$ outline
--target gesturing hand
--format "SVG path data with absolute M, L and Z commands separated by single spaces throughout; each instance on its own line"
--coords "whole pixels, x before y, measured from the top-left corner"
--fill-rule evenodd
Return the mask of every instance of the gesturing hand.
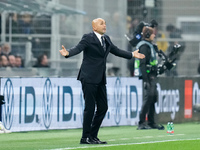
M 69 53 L 65 48 L 62 44 L 62 49 L 58 51 L 60 52 L 62 56 L 68 56 L 69 54 Z
M 140 49 L 137 50 L 133 52 L 132 52 L 134 57 L 137 58 L 141 59 L 145 58 L 145 55 L 138 52 L 139 50 Z

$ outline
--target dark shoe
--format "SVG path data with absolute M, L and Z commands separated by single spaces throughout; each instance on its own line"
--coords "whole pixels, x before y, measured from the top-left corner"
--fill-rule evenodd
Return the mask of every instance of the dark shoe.
M 140 126 L 139 124 L 137 130 L 144 130 L 151 129 L 148 125 L 144 124 L 140 124 Z
M 99 144 L 107 144 L 107 142 L 106 141 L 102 141 L 96 137 L 91 138 Z
M 160 124 L 161 125 L 153 124 L 149 124 L 149 127 L 153 129 L 164 130 L 166 128 L 164 126 Z
M 81 138 L 80 143 L 81 144 L 100 144 L 98 143 L 92 139 L 87 137 L 88 138 Z

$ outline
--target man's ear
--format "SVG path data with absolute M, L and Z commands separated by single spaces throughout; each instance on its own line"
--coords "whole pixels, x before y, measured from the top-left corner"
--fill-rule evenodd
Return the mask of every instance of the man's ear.
M 93 29 L 95 32 L 96 30 L 96 26 L 94 24 Z

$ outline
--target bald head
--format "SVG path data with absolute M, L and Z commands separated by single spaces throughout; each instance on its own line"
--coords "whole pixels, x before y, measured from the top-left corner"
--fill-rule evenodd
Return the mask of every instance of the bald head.
M 102 35 L 106 32 L 106 23 L 104 19 L 101 18 L 97 18 L 93 20 L 92 23 L 93 31 L 94 31 Z
M 97 18 L 93 20 L 92 23 L 92 27 L 96 26 L 97 23 L 101 21 L 103 21 L 105 20 L 101 18 Z

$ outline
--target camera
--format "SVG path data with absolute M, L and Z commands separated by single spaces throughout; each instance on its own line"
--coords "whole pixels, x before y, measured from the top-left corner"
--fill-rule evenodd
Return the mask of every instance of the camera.
M 126 34 L 125 36 L 128 40 L 130 44 L 134 47 L 141 41 L 143 36 L 142 33 L 143 27 L 148 26 L 153 28 L 158 26 L 158 22 L 157 24 L 156 20 L 151 20 L 151 22 L 149 23 L 147 23 L 143 21 L 142 20 L 136 28 L 133 34 L 133 39 L 129 39 Z
M 158 54 L 158 55 L 161 59 L 162 60 L 160 64 L 157 65 L 157 74 L 161 74 L 165 72 L 165 70 L 170 70 L 174 67 L 176 66 L 175 60 L 176 60 L 179 50 L 180 52 L 181 45 L 179 44 L 175 44 L 172 51 L 170 52 L 168 56 L 164 55 L 166 54 L 161 50 L 156 49 L 156 50 Z

